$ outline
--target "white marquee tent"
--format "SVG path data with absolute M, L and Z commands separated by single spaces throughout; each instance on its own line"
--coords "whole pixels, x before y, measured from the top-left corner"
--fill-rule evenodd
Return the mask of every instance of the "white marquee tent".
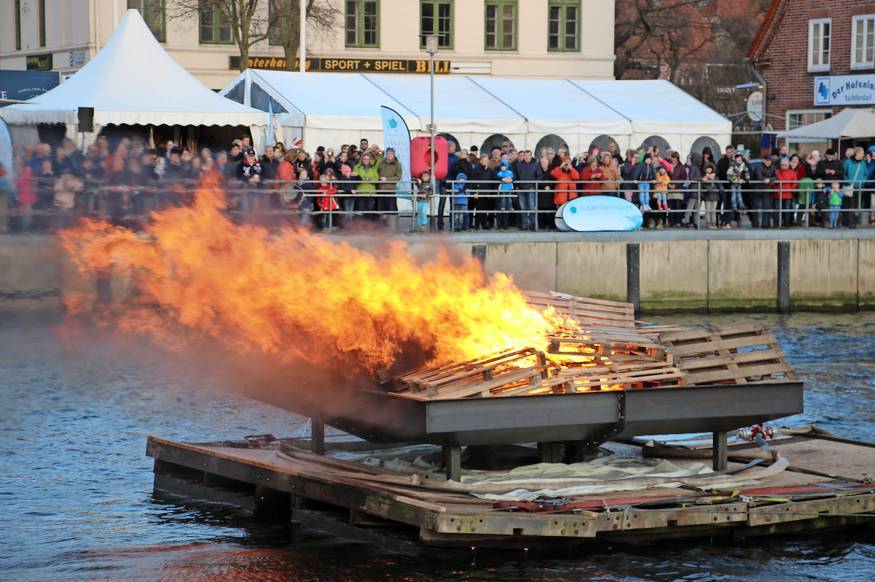
M 673 149 L 686 153 L 708 141 L 722 148 L 731 142 L 731 122 L 668 81 L 602 81 L 505 78 L 452 75 L 440 75 L 435 77 L 435 118 L 438 132 L 451 134 L 462 146 L 479 145 L 495 135 L 506 137 L 518 148 L 533 148 L 546 136 L 560 136 L 574 152 L 585 151 L 596 138 L 610 135 L 621 148 L 636 147 L 655 135 L 661 137 Z M 392 107 L 406 120 L 413 135 L 425 135 L 430 120 L 429 77 L 424 75 L 353 74 L 341 73 L 301 73 L 250 69 L 240 74 L 220 93 L 232 99 L 264 111 L 272 110 L 287 142 L 302 136 L 306 147 L 329 146 L 358 142 L 361 136 L 379 144 L 381 137 L 380 105 Z
M 95 135 L 105 125 L 148 125 L 243 126 L 251 128 L 255 141 L 265 139 L 270 117 L 263 112 L 237 103 L 216 94 L 191 75 L 168 55 L 156 40 L 137 10 L 128 10 L 107 43 L 90 62 L 64 82 L 52 90 L 25 102 L 0 109 L 0 116 L 11 126 L 35 126 L 39 124 L 67 124 L 69 136 L 75 133 L 79 107 L 94 107 Z
M 830 118 L 814 123 L 779 133 L 778 136 L 789 140 L 804 139 L 818 139 L 822 140 L 843 139 L 858 139 L 875 137 L 875 108 L 847 108 Z

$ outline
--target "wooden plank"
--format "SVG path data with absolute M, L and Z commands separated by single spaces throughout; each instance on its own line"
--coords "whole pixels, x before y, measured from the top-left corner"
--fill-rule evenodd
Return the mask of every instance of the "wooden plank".
M 743 377 L 764 376 L 771 376 L 775 374 L 785 374 L 792 369 L 789 364 L 783 363 L 772 364 L 759 366 L 738 366 L 732 369 L 710 371 L 706 372 L 688 373 L 688 377 L 691 382 L 697 384 L 714 382 L 724 380 L 738 380 Z
M 765 349 L 720 356 L 700 358 L 693 358 L 682 360 L 679 366 L 686 371 L 692 371 L 704 368 L 712 368 L 725 365 L 734 361 L 739 364 L 755 362 L 774 361 L 783 361 L 784 355 L 782 351 L 771 349 Z
M 719 328 L 709 327 L 705 327 L 693 328 L 675 332 L 668 332 L 661 335 L 660 340 L 666 343 L 674 343 L 707 338 L 713 335 L 730 336 L 744 334 L 755 334 L 768 332 L 768 328 L 760 324 L 753 323 L 751 324 L 740 324 L 729 326 L 724 326 Z
M 678 358 L 698 355 L 724 349 L 737 349 L 743 347 L 751 347 L 760 346 L 771 343 L 775 343 L 775 338 L 764 335 L 753 337 L 741 337 L 679 346 L 675 345 L 668 348 L 674 357 Z
M 493 389 L 513 383 L 536 378 L 540 378 L 541 370 L 534 368 L 529 369 L 524 369 L 517 372 L 500 376 L 488 381 L 482 382 L 477 382 L 472 385 L 461 386 L 457 388 L 440 390 L 433 399 L 437 400 L 454 399 L 462 398 L 483 392 L 487 392 Z

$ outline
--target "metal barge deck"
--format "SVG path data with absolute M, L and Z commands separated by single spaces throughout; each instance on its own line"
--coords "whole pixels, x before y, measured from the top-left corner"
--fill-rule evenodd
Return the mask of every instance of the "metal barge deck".
M 777 440 L 770 446 L 790 463 L 786 470 L 772 474 L 769 470 L 731 462 L 745 445 L 730 446 L 728 473 L 740 477 L 757 469 L 763 477 L 751 486 L 704 491 L 694 486 L 643 488 L 639 490 L 575 497 L 574 508 L 549 512 L 526 512 L 503 507 L 460 491 L 436 490 L 383 469 L 301 451 L 297 440 L 244 441 L 190 444 L 149 436 L 146 453 L 155 459 L 155 491 L 173 493 L 207 501 L 228 503 L 260 515 L 291 520 L 349 539 L 371 542 L 399 551 L 417 551 L 421 546 L 466 547 L 560 547 L 581 545 L 596 540 L 628 542 L 720 536 L 732 539 L 875 524 L 875 445 L 826 436 L 816 433 Z M 374 447 L 369 443 L 357 443 L 362 447 Z

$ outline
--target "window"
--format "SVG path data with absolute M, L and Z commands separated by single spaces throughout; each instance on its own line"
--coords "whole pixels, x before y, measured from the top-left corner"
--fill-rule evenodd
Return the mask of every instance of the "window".
M 203 44 L 230 44 L 233 42 L 230 23 L 223 12 L 208 2 L 201 1 L 199 7 L 199 41 Z
M 346 0 L 345 32 L 346 46 L 362 48 L 367 47 L 374 48 L 379 46 L 379 0 Z
M 490 50 L 516 50 L 517 0 L 486 0 L 485 29 L 485 49 Z
M 851 68 L 870 68 L 875 66 L 875 15 L 863 15 L 852 18 L 852 31 Z
M 45 0 L 39 0 L 38 5 L 38 27 L 39 47 L 46 47 L 46 11 Z
M 144 20 L 156 39 L 160 42 L 166 42 L 165 9 L 165 0 L 128 0 L 127 5 L 128 9 L 135 9 L 139 10 Z
M 21 50 L 22 45 L 21 40 L 21 0 L 14 0 L 14 23 L 15 45 L 15 50 Z
M 575 52 L 579 51 L 580 11 L 580 0 L 550 0 L 548 8 L 548 51 L 560 51 Z
M 425 38 L 430 35 L 438 36 L 438 48 L 443 49 L 451 49 L 453 45 L 452 33 L 453 5 L 452 1 L 421 0 L 420 7 L 420 47 L 425 49 Z
M 830 67 L 831 25 L 831 19 L 827 18 L 825 19 L 809 20 L 808 57 L 808 70 L 812 72 L 824 71 L 828 71 Z
M 832 117 L 832 110 L 827 110 L 817 109 L 815 110 L 788 110 L 786 113 L 786 129 L 787 131 L 827 119 Z M 794 143 L 810 142 L 815 143 L 819 143 L 825 140 L 809 139 L 795 139 Z

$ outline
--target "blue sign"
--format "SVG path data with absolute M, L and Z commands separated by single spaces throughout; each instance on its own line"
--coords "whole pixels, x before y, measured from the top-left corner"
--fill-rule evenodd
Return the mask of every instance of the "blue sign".
M 875 103 L 875 75 L 851 75 L 814 77 L 814 106 L 828 106 L 832 105 L 847 106 L 870 104 Z
M 54 71 L 46 71 L 0 70 L 0 99 L 6 99 L 18 101 L 24 101 L 42 94 L 58 86 L 60 82 L 59 73 Z

